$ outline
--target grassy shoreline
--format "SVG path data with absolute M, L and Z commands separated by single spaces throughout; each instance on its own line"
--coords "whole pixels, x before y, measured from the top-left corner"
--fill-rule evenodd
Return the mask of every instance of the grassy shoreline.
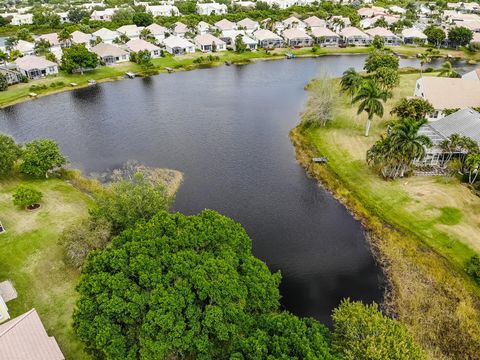
M 366 139 L 362 134 L 364 123 L 355 120 L 355 109 L 342 97 L 340 110 L 336 111 L 334 123 L 322 128 L 304 128 L 300 126 L 292 130 L 290 136 L 295 148 L 297 159 L 310 175 L 319 181 L 361 221 L 370 235 L 370 242 L 376 257 L 386 272 L 389 282 L 384 306 L 387 313 L 401 320 L 434 359 L 474 358 L 480 351 L 480 289 L 463 271 L 464 261 L 473 254 L 480 252 L 480 244 L 468 240 L 469 229 L 479 225 L 469 217 L 480 211 L 480 202 L 466 187 L 453 180 L 444 182 L 439 179 L 429 178 L 399 180 L 395 182 L 385 182 L 365 164 L 364 152 L 384 130 L 388 115 L 384 121 L 374 121 L 372 137 Z M 449 221 L 442 222 L 442 212 L 437 210 L 462 202 L 466 204 L 462 211 L 463 217 L 455 224 L 447 225 Z M 329 157 L 326 165 L 313 164 L 311 159 L 319 155 Z M 402 85 L 411 86 L 413 75 L 402 75 Z M 410 89 L 400 89 L 395 98 L 403 96 Z M 390 113 L 387 107 L 385 114 Z
M 210 55 L 198 52 L 176 57 L 168 55 L 164 58 L 152 59 L 155 71 L 159 73 L 167 73 L 166 67 L 178 71 L 187 71 L 201 68 L 221 66 L 226 62 L 230 62 L 234 64 L 245 64 L 256 61 L 277 60 L 284 59 L 286 53 L 292 53 L 299 57 L 306 57 L 313 58 L 332 55 L 349 55 L 366 54 L 371 50 L 367 47 L 348 47 L 346 48 L 321 48 L 312 53 L 312 48 L 291 49 L 285 48 L 272 50 L 268 54 L 262 50 L 237 54 L 231 51 L 215 53 L 219 60 L 201 64 L 195 63 L 195 59 Z M 71 90 L 87 87 L 90 79 L 95 80 L 99 83 L 125 79 L 125 72 L 134 72 L 143 77 L 145 73 L 136 63 L 127 62 L 108 67 L 103 67 L 84 74 L 68 74 L 62 71 L 56 76 L 32 81 L 25 84 L 18 84 L 10 86 L 8 90 L 0 93 L 0 109 L 8 106 L 35 99 L 29 96 L 31 85 L 48 85 L 54 82 L 64 82 L 63 86 L 39 92 L 37 98 Z M 462 51 L 441 49 L 439 57 L 451 56 L 467 60 L 480 60 L 480 53 L 469 55 Z M 392 51 L 400 55 L 412 57 L 420 52 L 424 52 L 426 48 L 416 47 L 401 46 L 392 48 Z M 73 88 L 70 83 L 77 83 Z

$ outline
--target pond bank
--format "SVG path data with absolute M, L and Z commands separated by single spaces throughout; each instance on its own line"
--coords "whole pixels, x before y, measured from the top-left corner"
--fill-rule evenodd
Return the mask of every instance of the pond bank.
M 469 203 L 475 200 L 465 187 L 452 181 L 443 183 L 433 178 L 400 180 L 396 182 L 384 182 L 365 163 L 364 152 L 384 130 L 387 118 L 373 124 L 373 135 L 369 138 L 362 137 L 363 126 L 348 100 L 341 99 L 341 110 L 337 110 L 334 121 L 329 126 L 318 128 L 304 128 L 300 125 L 291 131 L 290 138 L 295 148 L 297 161 L 303 166 L 309 175 L 318 181 L 352 212 L 362 223 L 369 234 L 368 238 L 377 261 L 382 265 L 388 280 L 384 304 L 385 312 L 405 323 L 418 342 L 427 350 L 433 359 L 476 358 L 480 352 L 480 290 L 463 271 L 463 261 L 473 254 L 473 243 L 462 243 L 454 235 L 459 225 L 466 233 L 470 225 L 470 211 L 475 212 L 476 206 Z M 436 192 L 440 193 L 437 206 L 450 206 L 456 199 L 467 205 L 462 210 L 463 218 L 459 224 L 447 226 L 439 222 L 437 216 L 438 208 L 430 203 Z M 397 91 L 396 99 L 406 95 L 413 84 L 414 79 L 407 75 L 402 77 L 402 84 L 408 88 Z M 312 157 L 324 156 L 328 158 L 328 164 L 313 164 Z M 384 114 L 389 113 L 389 103 Z

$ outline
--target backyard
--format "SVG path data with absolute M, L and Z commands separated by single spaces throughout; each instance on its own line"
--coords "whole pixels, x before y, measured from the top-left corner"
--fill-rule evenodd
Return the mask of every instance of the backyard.
M 12 318 L 23 313 L 35 307 L 49 335 L 55 337 L 67 359 L 84 359 L 89 357 L 82 351 L 83 347 L 74 334 L 71 326 L 72 314 L 76 299 L 75 287 L 80 273 L 65 265 L 61 246 L 58 242 L 59 235 L 66 226 L 87 216 L 88 197 L 63 180 L 54 179 L 37 181 L 16 179 L 0 182 L 0 220 L 7 231 L 0 235 L 0 265 L 0 281 L 11 280 L 18 293 L 18 298 L 7 304 Z M 30 212 L 14 206 L 12 200 L 12 191 L 20 183 L 28 185 L 42 192 L 43 196 L 40 209 Z

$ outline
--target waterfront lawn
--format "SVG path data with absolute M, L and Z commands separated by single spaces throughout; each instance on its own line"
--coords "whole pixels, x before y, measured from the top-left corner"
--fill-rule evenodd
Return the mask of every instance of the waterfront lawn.
M 414 235 L 453 263 L 457 269 L 463 270 L 466 261 L 476 252 L 480 253 L 479 221 L 480 201 L 466 186 L 454 178 L 436 177 L 413 177 L 389 181 L 384 180 L 365 163 L 366 150 L 385 132 L 386 124 L 393 119 L 390 114 L 391 106 L 400 98 L 412 94 L 418 74 L 401 75 L 401 84 L 394 92 L 394 98 L 388 101 L 385 107 L 385 117 L 381 120 L 375 117 L 371 130 L 371 135 L 367 138 L 363 136 L 366 119 L 365 115 L 356 115 L 357 106 L 350 105 L 348 97 L 342 97 L 333 122 L 327 126 L 306 131 L 307 138 L 316 146 L 319 155 L 328 157 L 328 165 L 361 203 L 373 214 L 383 219 L 405 233 Z
M 18 293 L 18 298 L 7 304 L 12 318 L 35 307 L 49 335 L 54 336 L 67 359 L 89 359 L 83 351 L 83 346 L 74 334 L 72 327 L 72 313 L 76 299 L 75 287 L 80 273 L 65 265 L 63 261 L 62 247 L 58 243 L 59 234 L 66 226 L 87 216 L 88 197 L 66 182 L 56 179 L 38 181 L 17 179 L 0 182 L 0 219 L 8 232 L 0 235 L 0 281 L 11 279 Z M 30 212 L 14 207 L 12 200 L 12 191 L 20 183 L 29 185 L 43 193 L 43 199 L 39 210 Z

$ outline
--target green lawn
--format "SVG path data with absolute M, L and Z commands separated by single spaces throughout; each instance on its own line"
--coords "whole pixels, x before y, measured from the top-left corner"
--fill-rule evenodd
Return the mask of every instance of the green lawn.
M 86 216 L 89 197 L 62 180 L 53 179 L 42 181 L 22 180 L 21 183 L 30 185 L 43 193 L 42 208 L 32 212 L 16 208 L 12 201 L 12 192 L 19 180 L 0 182 L 0 219 L 8 232 L 0 235 L 0 281 L 11 279 L 18 293 L 18 298 L 7 304 L 11 317 L 17 316 L 35 307 L 50 336 L 55 336 L 64 354 L 67 359 L 85 359 L 90 358 L 82 351 L 82 345 L 72 331 L 72 312 L 76 299 L 75 285 L 80 273 L 66 266 L 63 261 L 62 247 L 57 243 L 59 235 L 66 226 Z

